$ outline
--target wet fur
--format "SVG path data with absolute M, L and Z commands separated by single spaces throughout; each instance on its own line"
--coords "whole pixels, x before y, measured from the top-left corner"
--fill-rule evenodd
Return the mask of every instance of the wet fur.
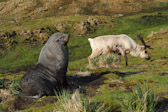
M 60 90 L 63 87 L 67 86 L 66 74 L 68 65 L 68 49 L 67 45 L 66 45 L 68 41 L 67 38 L 69 38 L 67 34 L 59 33 L 54 33 L 49 39 L 42 49 L 40 54 L 38 63 L 32 68 L 29 70 L 28 70 L 26 74 L 22 77 L 21 82 L 22 93 L 21 93 L 16 96 L 19 96 L 31 98 L 39 98 L 42 96 L 47 95 L 45 96 L 52 95 L 50 96 L 55 95 L 55 92 Z

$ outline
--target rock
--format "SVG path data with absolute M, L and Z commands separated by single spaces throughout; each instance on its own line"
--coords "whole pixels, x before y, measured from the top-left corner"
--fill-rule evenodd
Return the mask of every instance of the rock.
M 76 29 L 77 30 L 79 34 L 84 34 L 88 32 L 89 31 L 91 31 L 91 26 L 89 22 L 85 21 L 81 23 L 74 27 L 74 29 Z
M 88 18 L 87 20 L 75 25 L 74 28 L 75 32 L 80 35 L 85 34 L 89 32 L 94 32 L 98 26 L 99 25 L 103 23 L 103 22 L 95 18 Z
M 48 40 L 49 36 L 47 33 L 40 33 L 39 36 L 39 40 L 41 44 L 42 42 L 42 44 L 46 42 Z
M 12 31 L 10 34 L 10 37 L 13 37 L 17 35 L 16 31 Z
M 24 39 L 25 43 L 27 43 L 36 44 L 38 41 L 36 37 L 31 36 L 29 37 Z
M 7 38 L 4 32 L 0 34 L 1 40 L 2 38 L 5 39 Z
M 22 36 L 32 36 L 34 33 L 30 30 L 24 30 L 24 29 L 20 31 L 19 32 L 18 34 Z
M 41 31 L 40 29 L 36 30 L 33 31 L 34 35 L 38 35 L 42 32 Z
M 57 30 L 61 32 L 64 32 L 66 28 L 66 25 L 62 23 L 58 23 L 57 25 L 54 25 L 56 29 Z
M 17 41 L 12 38 L 16 36 L 16 32 L 14 31 L 10 31 L 12 32 L 4 32 L 0 33 L 0 53 L 5 50 L 13 48 L 17 43 Z
M 96 26 L 103 23 L 102 22 L 102 21 L 99 20 L 95 18 L 88 18 L 87 20 L 91 25 L 92 26 Z
M 9 40 L 5 43 L 6 48 L 7 47 L 10 47 L 18 43 L 14 40 L 12 39 L 11 39 Z
M 16 31 L 12 31 L 10 32 L 1 33 L 3 34 L 1 36 L 6 39 L 12 38 L 12 37 L 16 36 Z
M 28 38 L 25 38 L 25 42 L 27 42 L 28 44 L 28 42 L 32 43 L 36 42 L 35 43 L 38 41 L 42 44 L 43 44 L 47 41 L 49 37 L 50 29 L 49 28 L 45 28 L 43 27 L 41 28 L 33 31 L 29 30 L 23 30 L 19 31 L 19 33 L 18 34 L 22 36 L 28 36 Z

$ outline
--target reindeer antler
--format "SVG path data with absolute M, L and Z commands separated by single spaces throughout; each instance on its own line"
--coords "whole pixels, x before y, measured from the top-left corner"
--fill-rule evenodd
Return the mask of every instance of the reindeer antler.
M 152 46 L 146 45 L 146 44 L 141 35 L 142 34 L 138 34 L 137 36 L 139 40 L 140 39 L 142 43 L 145 47 L 145 50 L 147 48 L 152 49 L 154 49 L 150 47 Z

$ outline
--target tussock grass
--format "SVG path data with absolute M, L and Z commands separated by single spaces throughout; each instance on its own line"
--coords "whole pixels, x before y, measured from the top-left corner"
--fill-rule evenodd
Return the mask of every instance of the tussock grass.
M 94 97 L 96 101 L 108 103 L 108 106 L 119 106 L 119 103 L 116 98 L 126 96 L 131 96 L 122 100 L 125 102 L 127 102 L 132 99 L 136 98 L 141 100 L 135 105 L 140 105 L 144 102 L 145 107 L 148 101 L 152 102 L 154 101 L 146 100 L 152 98 L 152 91 L 147 92 L 145 88 L 140 86 L 140 89 L 136 90 L 136 88 L 132 90 L 134 90 L 134 94 L 129 92 L 136 82 L 141 82 L 144 80 L 149 80 L 150 85 L 150 89 L 154 90 L 154 93 L 158 95 L 161 93 L 166 94 L 168 89 L 167 84 L 167 80 L 168 82 L 167 76 L 161 76 L 160 74 L 168 72 L 167 67 L 167 34 L 159 34 L 154 37 L 146 38 L 153 30 L 157 32 L 161 29 L 167 29 L 168 25 L 167 22 L 161 22 L 154 25 L 149 24 L 156 22 L 154 21 L 145 20 L 147 25 L 142 24 L 142 17 L 144 16 L 157 15 L 159 11 L 152 13 L 143 13 L 135 15 L 122 17 L 118 18 L 106 17 L 102 16 L 101 18 L 108 21 L 106 25 L 100 28 L 93 33 L 88 34 L 80 36 L 74 35 L 73 32 L 69 32 L 71 35 L 68 45 L 70 49 L 70 59 L 68 68 L 70 69 L 67 75 L 71 75 L 74 73 L 79 72 L 80 69 L 84 69 L 88 64 L 88 60 L 87 58 L 91 53 L 91 49 L 87 38 L 91 38 L 102 35 L 115 34 L 127 34 L 134 39 L 137 43 L 142 44 L 137 38 L 137 34 L 141 33 L 147 43 L 147 44 L 151 45 L 154 50 L 147 50 L 151 57 L 151 61 L 147 61 L 138 57 L 133 57 L 128 55 L 128 60 L 129 66 L 118 69 L 97 69 L 91 72 L 96 75 L 102 74 L 102 78 L 108 74 L 108 79 L 104 81 L 104 83 L 97 90 L 93 89 L 92 91 L 96 91 L 96 95 Z M 21 45 L 17 46 L 15 50 L 11 51 L 4 55 L 4 57 L 0 58 L 0 68 L 3 68 L 5 72 L 3 73 L 22 67 L 26 67 L 30 65 L 34 65 L 37 61 L 40 51 L 41 46 Z M 73 22 L 71 21 L 72 24 L 76 24 L 74 23 L 83 17 L 76 16 L 64 17 L 65 21 L 68 21 L 73 18 Z M 40 107 L 42 111 L 50 108 L 51 111 L 54 106 L 50 104 L 44 107 Z M 60 95 L 60 100 L 59 104 L 66 105 L 64 100 L 63 95 Z M 37 20 L 33 20 L 35 21 L 27 27 L 28 28 L 32 28 L 34 23 L 35 24 Z M 167 11 L 162 11 L 163 17 L 168 15 Z M 52 17 L 48 21 L 47 19 L 45 24 L 51 23 Z M 67 102 L 73 98 L 71 93 Z M 124 60 L 122 56 L 121 65 L 124 65 Z M 59 106 L 59 109 L 60 110 L 64 111 L 62 107 Z M 39 29 L 40 22 L 36 24 Z M 133 100 L 132 105 L 136 108 L 134 104 L 135 103 Z M 28 110 L 30 111 L 34 110 L 34 107 Z M 39 111 L 39 106 L 36 109 L 37 112 Z M 81 102 L 83 102 L 81 94 Z M 110 19 L 113 22 L 109 22 Z M 113 60 L 107 60 L 110 62 Z M 141 95 L 138 93 L 141 91 Z M 79 106 L 79 111 L 81 108 Z M 56 112 L 58 109 L 55 109 Z M 130 86 L 127 88 L 126 86 Z M 79 103 L 80 105 L 83 103 Z M 156 20 L 159 21 L 160 19 Z M 76 101 L 80 102 L 79 100 Z M 15 28 L 15 26 L 12 27 Z
M 9 86 L 9 90 L 14 94 L 17 94 L 21 92 L 20 80 L 15 79 L 13 80 L 12 80 Z
M 57 95 L 58 100 L 59 104 L 60 107 L 59 107 L 53 111 L 56 112 L 60 111 L 63 112 L 100 112 L 100 107 L 98 107 L 97 103 L 91 103 L 91 100 L 88 99 L 81 96 L 78 90 L 77 90 L 72 94 L 68 91 L 63 91 L 61 94 Z
M 138 83 L 135 88 L 132 89 L 133 93 L 132 91 L 132 94 L 129 95 L 124 98 L 125 99 L 120 100 L 120 103 L 122 108 L 124 112 L 150 112 L 154 111 L 156 104 L 157 104 L 155 95 L 149 88 L 149 84 L 147 83 L 146 82 L 142 88 Z
M 117 55 L 119 54 L 112 53 L 108 55 L 101 55 L 94 58 L 89 61 L 91 61 L 90 66 L 97 67 L 95 68 L 103 67 L 107 67 L 112 68 L 113 67 L 117 67 L 119 63 L 119 58 L 121 57 Z
M 0 88 L 2 89 L 6 89 L 10 90 L 12 94 L 18 94 L 21 90 L 20 84 L 20 80 L 16 79 L 14 79 L 10 81 L 4 79 L 0 79 L 0 86 L 1 84 Z

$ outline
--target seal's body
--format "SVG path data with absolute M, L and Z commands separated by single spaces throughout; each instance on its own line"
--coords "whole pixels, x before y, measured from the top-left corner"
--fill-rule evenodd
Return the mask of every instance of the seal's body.
M 55 33 L 49 38 L 47 42 L 43 47 L 40 53 L 39 59 L 37 64 L 22 77 L 21 82 L 22 93 L 17 96 L 25 96 L 33 98 L 38 98 L 44 95 L 55 95 L 55 90 L 57 90 L 61 88 L 62 87 L 67 85 L 66 75 L 68 64 L 68 54 L 69 56 L 67 44 L 69 37 L 67 34 L 59 33 Z

